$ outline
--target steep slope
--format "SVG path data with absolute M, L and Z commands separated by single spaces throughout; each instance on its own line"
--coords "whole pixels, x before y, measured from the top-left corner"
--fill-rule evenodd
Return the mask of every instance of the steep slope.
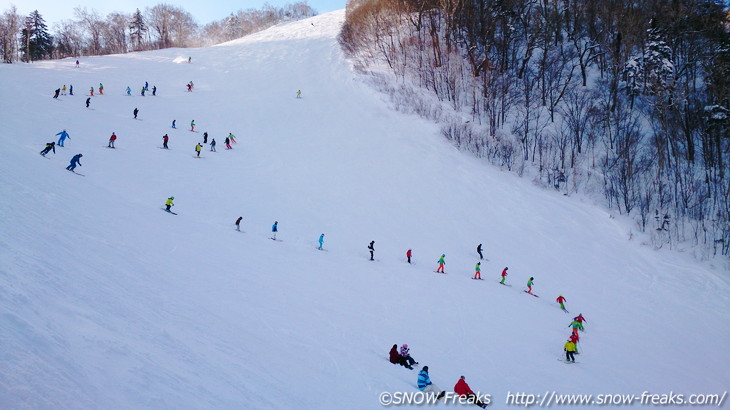
M 538 188 L 455 150 L 439 137 L 436 125 L 391 111 L 384 98 L 362 84 L 337 47 L 336 35 L 345 13 L 340 11 L 285 25 L 213 48 L 160 51 L 83 59 L 78 70 L 69 60 L 1 66 L 4 128 L 0 136 L 5 155 L 0 164 L 0 343 L 0 408 L 377 408 L 380 391 L 415 391 L 416 373 L 387 363 L 386 354 L 393 343 L 409 343 L 417 361 L 430 366 L 433 382 L 449 390 L 461 374 L 502 408 L 507 391 L 579 393 L 721 393 L 728 385 L 730 331 L 721 321 L 730 311 L 727 272 L 700 266 L 681 255 L 654 252 L 627 238 L 628 226 L 597 208 Z M 588 318 L 579 365 L 569 367 L 559 361 L 571 317 L 552 302 L 561 292 L 568 300 L 567 308 Z M 72 137 L 46 160 L 36 153 L 64 127 Z M 205 130 L 218 142 L 218 152 L 195 159 L 193 149 Z M 471 281 L 479 242 L 485 243 L 484 281 Z M 72 154 L 83 152 L 81 177 L 63 170 Z M 92 98 L 91 109 L 84 108 L 86 89 L 104 82 L 105 95 Z M 77 95 L 51 99 L 52 90 L 73 83 Z M 177 217 L 158 210 L 169 195 L 175 195 Z M 530 275 L 535 276 L 537 299 L 520 291 Z M 159 88 L 156 97 L 137 95 L 145 80 Z M 434 274 L 435 260 L 445 252 L 448 275 Z M 272 221 L 279 220 L 281 243 L 268 240 Z M 511 289 L 496 283 L 503 267 L 509 266 Z M 238 137 L 233 150 L 224 150 L 223 140 L 230 131 Z M 369 262 L 366 245 L 375 239 L 377 262 Z M 119 136 L 116 150 L 104 148 L 112 131 Z M 325 233 L 325 253 L 315 250 L 318 234 Z M 413 248 L 415 265 L 403 262 L 406 249 Z M 243 216 L 243 234 L 232 229 L 236 217 Z M 157 149 L 168 132 L 171 150 Z M 192 80 L 196 90 L 186 93 L 184 85 Z M 186 130 L 193 119 L 199 134 Z M 140 110 L 139 121 L 131 118 L 134 107 Z M 135 96 L 123 95 L 128 84 Z

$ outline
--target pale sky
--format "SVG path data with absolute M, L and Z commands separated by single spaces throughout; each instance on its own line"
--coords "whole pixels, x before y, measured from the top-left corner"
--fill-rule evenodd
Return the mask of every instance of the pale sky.
M 75 7 L 79 6 L 97 10 L 103 16 L 115 11 L 133 13 L 138 7 L 142 12 L 147 7 L 151 7 L 160 3 L 167 3 L 184 9 L 193 15 L 199 25 L 203 25 L 215 20 L 219 20 L 240 9 L 259 9 L 266 3 L 278 7 L 297 2 L 295 0 L 214 0 L 210 2 L 198 0 L 176 0 L 172 1 L 156 0 L 75 0 L 68 1 L 48 0 L 0 0 L 0 13 L 6 11 L 14 4 L 21 16 L 26 16 L 34 10 L 38 10 L 51 30 L 54 24 L 62 20 L 74 18 L 73 11 Z M 335 10 L 344 9 L 346 0 L 309 0 L 306 2 L 320 14 Z

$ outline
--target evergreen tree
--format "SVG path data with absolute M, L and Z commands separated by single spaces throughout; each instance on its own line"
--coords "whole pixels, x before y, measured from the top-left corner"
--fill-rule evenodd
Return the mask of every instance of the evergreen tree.
M 47 30 L 47 27 L 43 18 L 36 9 L 26 19 L 25 26 L 22 32 L 23 51 L 26 62 L 37 60 L 41 60 L 50 56 L 53 50 L 53 39 Z
M 144 37 L 144 35 L 147 31 L 147 27 L 143 17 L 139 9 L 136 10 L 131 19 L 129 27 L 132 44 L 135 50 L 141 49 Z

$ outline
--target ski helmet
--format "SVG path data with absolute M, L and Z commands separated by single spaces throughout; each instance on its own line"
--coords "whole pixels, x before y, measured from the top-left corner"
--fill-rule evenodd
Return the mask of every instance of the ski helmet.
M 409 345 L 405 344 L 404 343 L 403 348 L 408 348 L 408 346 Z

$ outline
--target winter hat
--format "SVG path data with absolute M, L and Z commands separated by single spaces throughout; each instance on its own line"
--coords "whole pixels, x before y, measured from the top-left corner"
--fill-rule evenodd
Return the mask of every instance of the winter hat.
M 422 370 L 428 372 L 428 366 L 423 366 Z
M 401 347 L 406 348 L 408 348 L 408 346 L 409 345 L 405 344 Z
M 461 375 L 460 378 L 460 379 L 464 379 L 465 381 L 465 376 Z

